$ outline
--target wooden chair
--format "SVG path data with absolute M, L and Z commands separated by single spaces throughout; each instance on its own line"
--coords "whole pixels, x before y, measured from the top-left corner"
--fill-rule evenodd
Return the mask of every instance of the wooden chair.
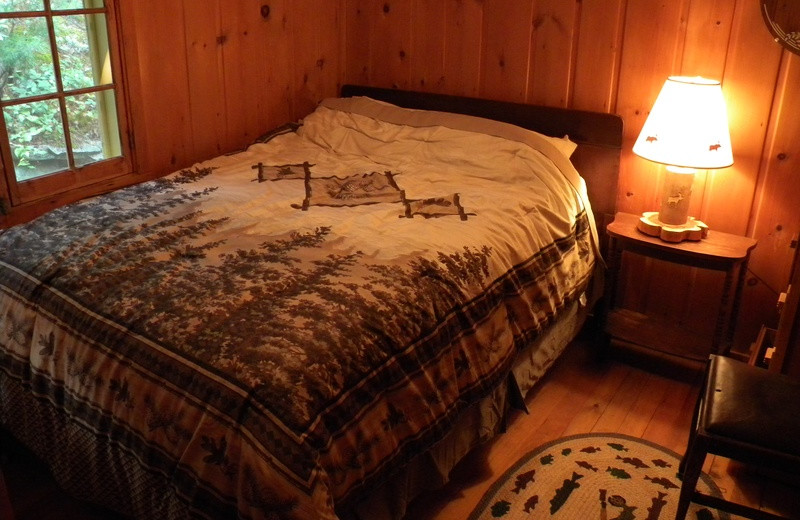
M 707 454 L 715 454 L 750 465 L 756 465 L 794 474 L 800 472 L 800 381 L 792 378 L 725 357 L 712 355 L 706 369 L 703 387 L 696 407 L 686 453 L 679 466 L 679 476 L 683 479 L 675 520 L 685 520 L 690 501 L 755 520 L 776 520 L 785 518 L 750 507 L 698 492 L 695 488 Z M 800 512 L 792 512 L 794 520 L 800 518 Z

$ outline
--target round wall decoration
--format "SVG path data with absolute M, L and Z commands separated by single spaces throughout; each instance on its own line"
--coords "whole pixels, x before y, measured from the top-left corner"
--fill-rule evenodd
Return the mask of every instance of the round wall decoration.
M 763 18 L 768 29 L 777 42 L 789 50 L 800 55 L 800 0 L 761 0 L 761 10 Z

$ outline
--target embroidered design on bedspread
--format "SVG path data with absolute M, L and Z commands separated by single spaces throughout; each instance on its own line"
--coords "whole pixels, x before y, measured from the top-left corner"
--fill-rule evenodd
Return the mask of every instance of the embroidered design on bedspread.
M 211 168 L 184 172 L 54 211 L 26 225 L 10 229 L 0 237 L 0 312 L 0 363 L 12 378 L 39 378 L 37 385 L 60 388 L 70 396 L 71 413 L 96 429 L 99 438 L 124 431 L 154 470 L 185 476 L 175 482 L 185 496 L 201 496 L 211 502 L 245 493 L 248 505 L 284 519 L 323 480 L 325 490 L 341 504 L 358 496 L 373 476 L 397 466 L 440 438 L 467 404 L 485 395 L 506 377 L 516 352 L 552 322 L 559 311 L 582 292 L 591 273 L 589 226 L 584 212 L 571 235 L 558 239 L 499 278 L 490 279 L 491 248 L 470 248 L 385 262 L 356 251 L 344 253 L 333 248 L 330 227 L 269 237 L 246 248 L 229 245 L 238 237 L 231 217 L 209 218 L 203 208 L 217 188 L 192 189 L 192 184 L 212 174 Z M 344 203 L 367 195 L 396 200 L 403 196 L 389 172 L 317 180 L 327 199 Z M 412 206 L 423 216 L 430 207 L 462 211 L 455 196 Z M 310 171 L 305 163 L 264 170 L 264 178 Z M 279 481 L 265 488 L 260 476 L 266 473 Z M 55 363 L 55 348 L 67 363 Z
M 400 217 L 411 218 L 417 215 L 427 218 L 433 218 L 452 215 L 459 216 L 461 220 L 467 220 L 468 215 L 475 215 L 475 213 L 466 213 L 460 202 L 458 193 L 448 196 L 414 200 L 404 199 L 405 213 Z
M 310 168 L 315 165 L 306 162 L 298 164 L 288 164 L 272 166 L 268 166 L 261 163 L 252 166 L 253 169 L 258 171 L 257 182 L 274 181 L 288 179 L 297 179 L 304 180 L 310 176 Z
M 469 216 L 476 213 L 467 213 L 461 205 L 458 194 L 422 199 L 407 199 L 405 193 L 395 181 L 395 174 L 389 171 L 382 173 L 374 172 L 352 175 L 342 178 L 337 176 L 319 177 L 313 176 L 312 168 L 316 165 L 306 162 L 297 164 L 267 165 L 259 163 L 250 167 L 258 172 L 256 181 L 260 182 L 296 179 L 305 181 L 306 196 L 301 204 L 292 204 L 293 208 L 305 211 L 311 206 L 349 207 L 367 204 L 386 203 L 402 203 L 405 209 L 400 218 L 411 218 L 418 216 L 429 218 L 448 216 L 457 216 L 462 220 L 467 220 Z
M 353 175 L 343 178 L 335 177 L 310 177 L 306 179 L 306 197 L 301 205 L 292 205 L 296 208 L 306 210 L 310 206 L 351 206 L 386 202 L 391 203 L 397 203 L 403 200 L 403 193 L 394 181 L 393 174 L 387 171 L 383 173 L 373 172 Z

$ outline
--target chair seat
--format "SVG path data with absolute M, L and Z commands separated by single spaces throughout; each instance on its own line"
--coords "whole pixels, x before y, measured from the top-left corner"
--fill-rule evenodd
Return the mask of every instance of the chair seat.
M 706 401 L 700 415 L 700 426 L 710 434 L 791 455 L 800 456 L 800 399 L 790 397 L 800 395 L 800 381 L 721 356 L 715 356 L 711 364 L 706 389 Z
M 799 520 L 794 511 L 789 518 L 721 497 L 697 491 L 696 486 L 707 454 L 721 455 L 746 464 L 752 464 L 793 474 L 800 468 L 800 449 L 797 442 L 800 437 L 800 381 L 725 357 L 712 354 L 705 375 L 705 381 L 695 409 L 686 453 L 681 461 L 678 473 L 682 480 L 675 520 L 685 520 L 690 501 L 755 520 Z

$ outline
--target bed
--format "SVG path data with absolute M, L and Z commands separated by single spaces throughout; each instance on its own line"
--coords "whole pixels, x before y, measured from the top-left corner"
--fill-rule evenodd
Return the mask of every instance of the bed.
M 48 462 L 59 484 L 72 493 L 134 518 L 373 519 L 402 517 L 409 501 L 421 490 L 444 484 L 450 470 L 470 449 L 501 431 L 509 407 L 520 401 L 580 329 L 598 293 L 602 218 L 613 213 L 622 121 L 611 115 L 346 85 L 340 98 L 328 99 L 302 121 L 274 130 L 240 153 L 218 157 L 172 175 L 61 208 L 0 234 L 0 425 Z

